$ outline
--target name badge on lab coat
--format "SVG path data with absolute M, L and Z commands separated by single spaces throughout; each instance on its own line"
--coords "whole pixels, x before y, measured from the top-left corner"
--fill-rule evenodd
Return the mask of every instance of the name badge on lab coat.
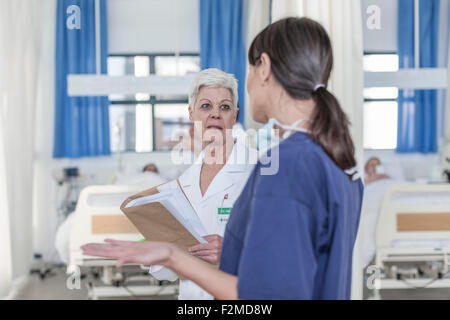
M 230 207 L 219 207 L 218 209 L 219 221 L 222 222 L 227 222 L 229 218 L 230 213 L 232 208 Z

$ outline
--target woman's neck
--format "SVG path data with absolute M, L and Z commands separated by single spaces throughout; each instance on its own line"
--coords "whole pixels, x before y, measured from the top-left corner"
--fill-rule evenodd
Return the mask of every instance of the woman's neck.
M 307 119 L 312 120 L 312 118 L 315 106 L 315 102 L 311 99 L 303 100 L 291 98 L 287 93 L 287 92 L 280 88 L 275 94 L 271 95 L 273 97 L 270 102 L 267 112 L 266 112 L 268 119 L 273 118 L 277 119 L 281 124 L 290 125 L 300 119 Z M 308 129 L 310 124 L 309 122 L 303 122 L 297 126 Z
M 235 143 L 233 138 L 229 139 L 226 139 L 224 144 L 214 144 L 214 142 L 207 144 L 204 149 L 204 164 L 208 165 L 221 166 L 225 165 L 233 149 Z

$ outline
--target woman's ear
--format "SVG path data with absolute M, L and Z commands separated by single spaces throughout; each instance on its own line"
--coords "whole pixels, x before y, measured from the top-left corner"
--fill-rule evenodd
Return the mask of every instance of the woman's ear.
M 267 84 L 269 79 L 270 79 L 271 73 L 271 62 L 270 58 L 267 53 L 263 52 L 261 55 L 260 60 L 261 61 L 258 70 L 259 68 L 259 74 L 263 84 Z
M 192 123 L 193 121 L 193 116 L 192 115 L 193 111 L 190 105 L 188 108 L 189 114 L 189 118 Z

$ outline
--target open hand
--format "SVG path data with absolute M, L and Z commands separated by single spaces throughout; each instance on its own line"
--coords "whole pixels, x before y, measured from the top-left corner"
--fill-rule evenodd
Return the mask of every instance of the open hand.
M 117 259 L 117 266 L 119 267 L 125 264 L 161 265 L 165 265 L 175 250 L 180 250 L 170 243 L 147 241 L 143 242 L 123 241 L 110 239 L 106 239 L 104 244 L 90 243 L 82 246 L 83 254 L 113 259 Z
M 216 234 L 212 235 L 207 235 L 202 238 L 209 242 L 196 245 L 189 248 L 189 252 L 193 255 L 204 260 L 213 264 L 218 264 L 220 260 L 221 251 L 223 238 Z

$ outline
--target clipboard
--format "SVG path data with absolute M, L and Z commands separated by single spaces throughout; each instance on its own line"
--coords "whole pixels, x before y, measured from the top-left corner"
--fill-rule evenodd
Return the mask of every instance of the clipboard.
M 161 184 L 129 197 L 121 204 L 120 208 L 121 210 L 145 238 L 153 241 L 168 242 L 176 245 L 183 250 L 187 252 L 189 247 L 199 244 L 199 241 L 172 215 L 160 202 L 153 202 L 126 208 L 126 205 L 131 201 L 138 198 L 153 195 L 159 193 L 158 188 Z M 183 190 L 177 178 L 177 182 L 184 195 L 188 201 L 191 207 L 193 207 Z

